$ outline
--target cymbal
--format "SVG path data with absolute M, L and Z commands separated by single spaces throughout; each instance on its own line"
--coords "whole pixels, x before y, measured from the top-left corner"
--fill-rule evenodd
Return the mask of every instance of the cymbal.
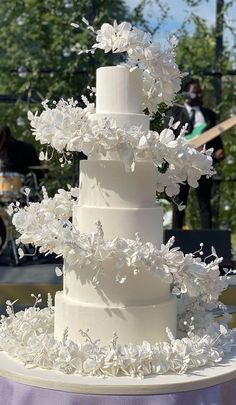
M 39 165 L 37 166 L 28 166 L 29 169 L 34 170 L 48 170 L 48 166 L 46 165 Z

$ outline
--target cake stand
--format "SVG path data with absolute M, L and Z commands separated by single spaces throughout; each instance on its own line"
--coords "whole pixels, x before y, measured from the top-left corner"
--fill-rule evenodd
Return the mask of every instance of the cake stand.
M 66 375 L 58 371 L 45 370 L 38 368 L 26 368 L 17 360 L 11 358 L 4 352 L 0 352 L 0 405 L 41 405 L 53 404 L 53 401 L 61 405 L 169 405 L 232 405 L 236 403 L 236 349 L 234 349 L 216 366 L 196 369 L 183 375 L 171 374 L 159 375 L 142 379 L 127 377 L 108 378 L 88 377 L 82 377 L 76 374 Z

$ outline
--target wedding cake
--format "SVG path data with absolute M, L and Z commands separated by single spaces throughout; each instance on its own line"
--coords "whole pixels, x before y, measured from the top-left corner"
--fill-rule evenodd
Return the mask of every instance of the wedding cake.
M 81 162 L 80 181 L 79 187 L 60 188 L 52 198 L 44 188 L 42 202 L 29 202 L 29 188 L 24 191 L 28 203 L 21 208 L 19 201 L 8 208 L 13 215 L 13 223 L 19 233 L 19 256 L 24 257 L 23 244 L 32 244 L 43 254 L 53 254 L 63 258 L 63 269 L 56 267 L 56 274 L 63 277 L 63 291 L 57 292 L 55 300 L 49 295 L 46 307 L 39 311 L 40 295 L 31 294 L 35 302 L 33 306 L 16 314 L 13 307 L 16 301 L 6 301 L 8 317 L 2 317 L 0 324 L 0 349 L 28 365 L 83 375 L 106 376 L 144 376 L 171 372 L 183 373 L 190 369 L 217 364 L 235 344 L 235 332 L 226 327 L 229 317 L 219 298 L 228 284 L 227 275 L 219 278 L 219 265 L 222 260 L 212 246 L 212 255 L 202 261 L 202 245 L 193 253 L 184 254 L 174 243 L 174 238 L 163 244 L 163 210 L 156 203 L 156 197 L 164 193 L 175 203 L 181 184 L 197 187 L 201 176 L 211 177 L 213 173 L 211 150 L 198 150 L 185 139 L 185 128 L 181 129 L 179 137 L 175 138 L 174 131 L 179 124 L 170 119 L 168 127 L 159 132 L 149 129 L 149 120 L 162 104 L 170 105 L 180 88 L 181 75 L 175 62 L 175 39 L 164 49 L 147 34 L 126 22 L 112 25 L 104 23 L 96 33 L 96 41 L 89 50 L 78 47 L 78 54 L 99 51 L 127 54 L 127 63 L 119 66 L 98 68 L 96 82 L 96 107 L 85 95 L 81 95 L 84 107 L 73 99 L 54 101 L 45 100 L 42 104 L 42 111 L 28 114 L 33 134 L 43 147 L 39 158 L 50 159 L 52 147 L 60 156 L 61 165 L 70 164 L 74 153 L 83 151 L 89 159 Z M 216 322 L 212 309 L 220 310 L 222 314 L 220 322 Z M 96 31 L 87 22 L 89 31 Z M 179 209 L 185 208 L 179 203 Z
M 175 335 L 176 325 L 176 298 L 170 295 L 170 286 L 155 274 L 145 271 L 140 271 L 137 275 L 128 274 L 126 281 L 123 285 L 117 282 L 112 260 L 104 267 L 102 280 L 96 289 L 91 282 L 95 274 L 93 269 L 84 269 L 78 266 L 68 270 L 65 262 L 63 292 L 57 292 L 55 300 L 55 336 L 61 339 L 66 328 L 70 339 L 76 342 L 80 340 L 79 330 L 89 329 L 90 336 L 94 338 L 98 336 L 104 344 L 108 344 L 112 336 L 113 332 L 117 332 L 120 342 L 124 344 L 133 343 L 139 344 L 146 340 L 152 343 L 167 340 L 166 330 L 167 326 Z M 106 240 L 118 237 L 134 239 L 137 232 L 142 242 L 150 242 L 160 248 L 163 238 L 163 209 L 156 205 L 156 169 L 152 161 L 144 160 L 137 161 L 134 170 L 127 172 L 123 164 L 115 153 L 111 155 L 90 157 L 87 161 L 81 161 L 80 188 L 80 204 L 74 207 L 73 218 L 74 225 L 83 233 L 96 232 L 96 222 L 101 222 Z M 149 117 L 142 113 L 142 72 L 138 69 L 131 71 L 124 66 L 98 68 L 97 73 L 96 113 L 92 119 L 113 119 L 118 128 L 127 128 L 134 125 L 149 131 Z M 129 273 L 128 268 L 120 270 L 125 274 Z

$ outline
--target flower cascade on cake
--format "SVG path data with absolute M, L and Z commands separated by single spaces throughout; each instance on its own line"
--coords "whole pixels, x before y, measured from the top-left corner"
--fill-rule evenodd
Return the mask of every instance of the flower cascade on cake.
M 202 246 L 194 253 L 184 255 L 171 238 L 167 244 L 163 244 L 163 210 L 156 203 L 156 192 L 163 192 L 172 197 L 179 193 L 179 184 L 186 182 L 196 188 L 201 175 L 213 175 L 211 150 L 196 151 L 185 139 L 185 127 L 176 140 L 173 133 L 173 119 L 160 134 L 149 129 L 149 117 L 142 112 L 145 107 L 151 115 L 160 102 L 170 103 L 178 90 L 181 76 L 175 63 L 173 50 L 162 51 L 159 44 L 152 42 L 150 36 L 127 23 L 112 26 L 105 23 L 96 34 L 96 42 L 89 51 L 101 49 L 107 52 L 126 52 L 128 56 L 127 64 L 97 69 L 96 96 L 96 107 L 83 96 L 84 109 L 73 99 L 50 103 L 47 99 L 40 114 L 29 112 L 33 134 L 46 148 L 40 155 L 46 159 L 52 146 L 61 155 L 60 159 L 64 165 L 74 151 L 83 151 L 89 158 L 81 163 L 79 188 L 60 189 L 52 199 L 44 188 L 42 202 L 30 202 L 21 209 L 18 202 L 8 207 L 13 216 L 13 223 L 20 234 L 18 243 L 32 244 L 43 254 L 53 253 L 64 258 L 63 269 L 57 268 L 55 273 L 63 275 L 63 290 L 55 295 L 55 310 L 50 297 L 47 309 L 39 311 L 36 305 L 24 312 L 14 313 L 13 303 L 7 302 L 8 317 L 2 317 L 0 329 L 0 347 L 28 364 L 55 369 L 68 373 L 117 376 L 122 375 L 140 376 L 171 371 L 182 372 L 195 367 L 217 363 L 235 343 L 235 332 L 227 328 L 228 316 L 218 297 L 227 286 L 227 276 L 219 277 L 219 265 L 222 261 L 212 246 L 212 255 L 202 261 Z M 222 310 L 222 324 L 217 324 L 210 309 Z M 24 256 L 24 249 L 20 246 L 19 255 Z
M 177 44 L 177 40 L 175 36 L 168 38 L 168 46 L 162 49 L 160 42 L 154 42 L 150 34 L 139 29 L 126 22 L 118 24 L 115 20 L 113 26 L 107 23 L 103 24 L 96 33 L 93 27 L 89 25 L 85 18 L 83 21 L 89 30 L 96 34 L 96 42 L 90 50 L 82 50 L 80 46 L 75 45 L 74 49 L 79 55 L 85 52 L 90 52 L 94 53 L 97 49 L 101 49 L 106 53 L 110 52 L 117 53 L 127 53 L 127 60 L 126 64 L 131 70 L 137 67 L 141 68 L 143 73 L 143 107 L 148 109 L 150 114 L 157 112 L 158 105 L 164 102 L 167 105 L 171 105 L 176 93 L 180 90 L 181 78 L 182 76 L 175 61 L 175 54 L 174 50 Z M 75 27 L 80 27 L 76 24 L 71 24 Z

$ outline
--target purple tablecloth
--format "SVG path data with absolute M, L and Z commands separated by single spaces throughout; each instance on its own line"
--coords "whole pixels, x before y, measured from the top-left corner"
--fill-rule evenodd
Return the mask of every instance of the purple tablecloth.
M 54 390 L 44 389 L 18 383 L 0 377 L 0 405 L 87 405 L 236 405 L 236 380 L 234 380 L 208 388 L 194 391 L 178 393 L 152 395 L 136 396 L 94 395 L 72 393 Z

